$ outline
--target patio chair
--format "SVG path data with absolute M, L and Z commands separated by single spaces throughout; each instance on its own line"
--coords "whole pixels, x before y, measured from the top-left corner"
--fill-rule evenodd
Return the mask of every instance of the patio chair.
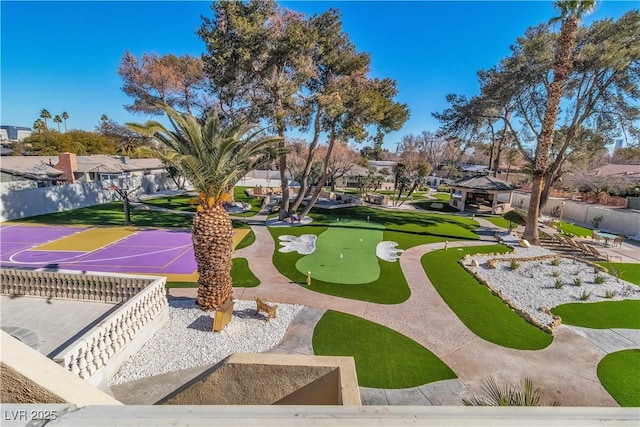
M 587 247 L 584 242 L 577 240 L 575 242 L 577 246 L 580 250 L 583 253 L 587 255 L 593 255 L 592 253 Z
M 622 257 L 618 255 L 612 255 L 608 253 L 602 253 L 599 251 L 594 247 L 589 245 L 585 245 L 593 255 L 596 259 L 602 259 L 607 261 L 611 261 L 612 258 L 618 258 L 620 263 L 622 261 Z
M 624 235 L 620 234 L 614 239 L 612 245 L 615 246 L 622 247 L 622 244 L 626 238 Z

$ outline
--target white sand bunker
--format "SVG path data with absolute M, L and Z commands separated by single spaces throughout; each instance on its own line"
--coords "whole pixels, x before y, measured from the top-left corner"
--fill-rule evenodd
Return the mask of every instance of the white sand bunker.
M 280 244 L 282 247 L 278 250 L 283 253 L 287 253 L 297 251 L 299 254 L 306 255 L 313 253 L 315 249 L 315 244 L 317 236 L 313 234 L 304 234 L 298 237 L 290 235 L 285 235 L 279 236 Z
M 383 260 L 390 262 L 394 262 L 399 258 L 401 254 L 404 250 L 397 248 L 398 243 L 391 241 L 381 241 L 376 247 L 376 253 L 377 257 Z

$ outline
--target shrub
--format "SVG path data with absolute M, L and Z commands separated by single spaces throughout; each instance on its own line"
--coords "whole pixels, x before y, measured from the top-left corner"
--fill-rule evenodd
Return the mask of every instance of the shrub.
M 440 184 L 437 188 L 437 191 L 440 192 L 450 192 L 451 189 L 450 186 L 444 184 Z
M 519 265 L 519 263 L 514 259 L 513 258 L 510 262 L 510 268 L 511 270 L 515 270 L 518 269 Z
M 573 282 L 575 286 L 581 286 L 582 284 L 582 279 L 578 277 L 574 278 Z
M 599 284 L 604 284 L 606 280 L 604 276 L 599 275 L 595 275 L 594 278 L 594 283 Z
M 591 292 L 587 292 L 586 290 L 584 291 L 583 291 L 579 298 L 581 301 L 585 301 L 589 299 L 591 295 Z
M 553 258 L 551 261 L 551 265 L 554 266 L 559 266 L 560 264 L 560 259 L 558 258 Z
M 526 225 L 526 213 L 520 210 L 514 209 L 503 214 L 503 218 L 509 222 L 509 231 L 512 231 L 516 225 L 522 225 L 522 226 Z
M 560 272 L 556 270 L 553 270 L 552 272 L 552 276 L 554 277 L 558 277 L 560 276 Z
M 603 220 L 603 218 L 602 214 L 591 219 L 591 224 L 593 225 L 594 229 L 598 229 Z
M 561 279 L 556 279 L 554 283 L 555 288 L 558 289 L 563 289 L 561 288 L 565 285 L 564 284 Z
M 559 406 L 559 403 L 554 401 L 548 402 L 544 401 L 541 396 L 543 394 L 539 388 L 534 388 L 532 380 L 528 377 L 524 379 L 519 387 L 512 385 L 499 386 L 496 382 L 494 378 L 490 377 L 483 382 L 483 386 L 484 396 L 474 396 L 471 400 L 463 399 L 464 406 Z
M 608 299 L 609 299 L 613 298 L 616 294 L 616 292 L 611 290 L 607 290 L 605 293 L 604 297 Z
M 620 270 L 616 268 L 612 268 L 609 270 L 609 274 L 616 278 L 619 283 L 620 276 L 625 273 L 623 272 L 625 271 L 620 271 Z

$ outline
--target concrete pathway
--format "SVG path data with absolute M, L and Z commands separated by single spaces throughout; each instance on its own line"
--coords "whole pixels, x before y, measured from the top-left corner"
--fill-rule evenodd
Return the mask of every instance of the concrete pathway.
M 469 330 L 441 298 L 430 282 L 419 260 L 427 252 L 444 248 L 444 242 L 417 246 L 406 250 L 400 258 L 400 263 L 411 291 L 411 297 L 401 304 L 385 305 L 341 298 L 310 291 L 281 275 L 270 261 L 266 262 L 276 248 L 274 240 L 264 224 L 266 218 L 265 211 L 249 221 L 256 236 L 255 244 L 235 252 L 234 256 L 248 259 L 250 269 L 262 282 L 258 287 L 233 290 L 235 298 L 245 300 L 261 297 L 272 302 L 302 304 L 310 307 L 292 327 L 283 341 L 273 352 L 293 352 L 312 355 L 311 339 L 314 327 L 324 310 L 329 309 L 349 313 L 391 328 L 413 339 L 433 352 L 452 368 L 459 378 L 411 389 L 399 390 L 362 389 L 363 403 L 368 404 L 440 404 L 452 405 L 461 404 L 461 398 L 482 393 L 482 381 L 491 376 L 500 382 L 518 383 L 525 377 L 530 377 L 536 386 L 541 388 L 547 399 L 556 400 L 563 406 L 618 406 L 615 401 L 602 386 L 596 375 L 597 363 L 612 349 L 638 347 L 638 338 L 631 333 L 625 344 L 602 345 L 602 342 L 616 341 L 611 335 L 624 336 L 621 332 L 612 331 L 593 334 L 565 326 L 559 327 L 551 345 L 543 350 L 531 351 L 510 349 L 484 341 Z M 449 241 L 448 248 L 454 251 L 456 247 L 494 244 L 493 232 L 499 228 L 484 219 L 476 218 L 483 228 L 482 241 Z M 196 289 L 171 289 L 171 295 L 194 297 Z M 448 266 L 434 266 L 431 268 L 448 268 Z

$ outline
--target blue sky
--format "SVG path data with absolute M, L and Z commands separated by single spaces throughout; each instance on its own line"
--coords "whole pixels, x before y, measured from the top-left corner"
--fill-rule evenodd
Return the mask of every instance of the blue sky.
M 120 89 L 123 83 L 116 72 L 123 52 L 130 49 L 137 57 L 146 52 L 200 55 L 204 50 L 204 44 L 195 33 L 201 24 L 201 15 L 212 16 L 209 1 L 181 1 L 104 2 L 96 1 L 4 1 L 0 2 L 1 54 L 1 100 L 0 121 L 2 125 L 31 126 L 42 108 L 46 108 L 54 115 L 69 112 L 68 129 L 93 130 L 103 113 L 121 123 L 131 121 L 142 122 L 151 117 L 126 113 L 123 106 L 131 101 Z M 371 53 L 373 76 L 395 78 L 400 91 L 398 100 L 408 104 L 412 114 L 403 129 L 386 137 L 385 146 L 391 150 L 403 135 L 437 130 L 438 124 L 430 115 L 447 107 L 445 96 L 450 93 L 473 95 L 478 91 L 476 71 L 494 66 L 509 53 L 509 46 L 530 27 L 549 20 L 557 14 L 550 1 L 409 1 L 285 1 L 283 6 L 309 14 L 324 12 L 331 7 L 341 10 L 344 28 L 358 49 Z M 638 7 L 638 1 L 605 1 L 584 22 L 607 18 L 617 18 L 627 11 Z

